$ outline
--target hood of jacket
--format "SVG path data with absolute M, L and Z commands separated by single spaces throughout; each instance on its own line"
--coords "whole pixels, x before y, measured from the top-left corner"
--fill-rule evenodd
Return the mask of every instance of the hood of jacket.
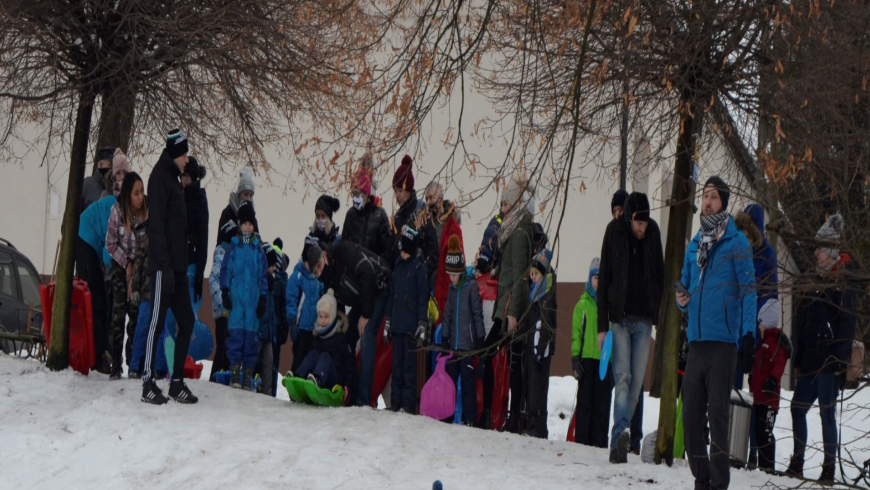
M 764 246 L 764 238 L 752 216 L 746 213 L 738 213 L 734 220 L 736 228 L 745 234 L 755 252 L 762 250 Z
M 307 268 L 304 261 L 300 258 L 294 268 L 294 273 L 298 272 L 303 275 L 307 279 L 311 280 L 316 279 L 312 272 Z
M 349 322 L 346 315 L 342 312 L 338 312 L 335 320 L 331 324 L 326 327 L 314 326 L 313 333 L 314 336 L 322 339 L 326 339 L 331 337 L 338 333 L 347 333 Z
M 761 234 L 763 234 L 765 228 L 764 219 L 764 212 L 761 206 L 757 204 L 751 204 L 745 208 L 744 213 L 750 216 L 752 220 Z

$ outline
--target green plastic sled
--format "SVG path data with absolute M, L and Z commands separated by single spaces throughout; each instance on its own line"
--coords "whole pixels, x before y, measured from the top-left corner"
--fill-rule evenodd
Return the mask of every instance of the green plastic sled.
M 309 404 L 313 403 L 308 394 L 306 387 L 309 385 L 316 388 L 316 385 L 312 382 L 306 379 L 293 377 L 285 377 L 282 381 L 283 386 L 287 389 L 289 397 L 294 401 L 298 403 Z
M 314 383 L 305 384 L 305 390 L 309 399 L 314 403 L 318 405 L 330 407 L 341 407 L 344 405 L 345 391 L 341 386 L 335 385 L 332 390 L 324 388 L 318 388 Z

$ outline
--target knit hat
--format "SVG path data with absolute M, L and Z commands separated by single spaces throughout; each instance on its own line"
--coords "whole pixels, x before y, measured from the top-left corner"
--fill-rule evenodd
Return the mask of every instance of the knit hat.
M 589 270 L 589 274 L 590 278 L 593 276 L 598 275 L 600 270 L 600 261 L 599 257 L 595 257 L 590 264 Z
M 646 194 L 637 192 L 632 192 L 626 201 L 625 210 L 629 221 L 649 221 L 650 217 L 650 205 Z
M 113 155 L 115 154 L 116 148 L 108 146 L 106 147 L 101 147 L 97 149 L 96 156 L 96 161 L 98 162 L 104 160 L 113 160 Z
M 230 243 L 232 237 L 236 235 L 238 228 L 237 224 L 233 220 L 229 220 L 219 229 L 219 238 L 218 236 L 219 243 Z
M 359 168 L 354 174 L 352 178 L 352 188 L 358 189 L 368 196 L 372 195 L 373 180 L 369 172 L 363 168 Z
M 447 252 L 445 258 L 445 270 L 449 273 L 460 274 L 466 272 L 464 251 L 461 249 L 460 238 L 454 234 L 449 237 Z
M 283 240 L 280 238 L 275 238 L 272 243 L 272 247 L 275 251 L 278 258 L 277 267 L 283 270 L 287 262 L 287 258 L 283 251 Z
M 704 185 L 704 189 L 711 185 L 715 187 L 717 191 L 723 206 L 723 210 L 727 210 L 730 193 L 730 188 L 724 180 L 717 176 L 713 176 L 708 179 Z
M 174 129 L 168 133 L 166 143 L 166 148 L 169 154 L 170 158 L 175 159 L 189 152 L 188 141 L 186 135 L 179 129 Z
M 412 167 L 413 160 L 410 155 L 405 155 L 402 160 L 401 164 L 394 174 L 392 182 L 394 188 L 399 188 L 413 192 L 415 189 L 414 185 L 415 185 Z
M 843 217 L 839 214 L 835 214 L 830 216 L 823 226 L 817 231 L 816 239 L 820 241 L 831 242 L 839 242 L 842 233 L 844 228 L 844 222 Z M 839 258 L 839 247 L 835 244 L 831 244 L 820 248 L 827 253 L 830 257 Z
M 611 212 L 612 213 L 615 207 L 619 206 L 625 208 L 625 202 L 629 195 L 627 191 L 623 189 L 618 189 L 613 195 L 610 206 Z
M 331 325 L 335 320 L 337 316 L 337 302 L 334 295 L 334 290 L 331 288 L 318 300 L 316 308 L 318 313 L 323 312 L 329 313 L 329 324 Z
M 267 265 L 270 267 L 278 264 L 280 259 L 277 252 L 270 243 L 263 243 L 262 247 L 267 259 Z
M 770 299 L 762 306 L 757 318 L 759 323 L 766 328 L 778 328 L 780 317 L 780 302 L 776 299 Z
M 196 157 L 190 156 L 186 165 L 184 169 L 183 175 L 187 175 L 194 181 L 200 180 L 205 177 L 207 171 L 205 167 L 199 164 Z
M 416 253 L 417 249 L 418 232 L 409 226 L 403 226 L 399 244 L 399 250 L 407 253 L 413 256 Z
M 240 205 L 237 213 L 239 226 L 247 222 L 254 224 L 256 226 L 257 223 L 256 218 L 256 213 L 254 209 L 253 204 L 249 201 L 243 201 Z
M 322 211 L 327 214 L 327 215 L 331 220 L 334 213 L 339 209 L 340 205 L 339 200 L 334 197 L 327 195 L 322 195 L 317 199 L 315 206 L 315 211 Z
M 114 152 L 112 159 L 112 175 L 114 179 L 119 171 L 123 171 L 127 173 L 132 172 L 132 167 L 129 159 L 123 152 L 120 148 L 116 148 Z M 118 181 L 117 178 L 114 180 Z
M 247 167 L 241 169 L 239 179 L 238 185 L 236 191 L 237 194 L 247 191 L 253 195 L 255 192 L 255 185 L 253 179 L 253 174 L 251 169 Z
M 532 264 L 532 268 L 537 269 L 541 274 L 545 276 L 549 273 L 550 269 L 550 263 L 552 256 L 552 252 L 548 249 L 544 249 L 539 252 L 533 259 Z
M 507 182 L 504 189 L 502 191 L 500 202 L 506 202 L 513 206 L 514 206 L 521 202 L 523 192 L 526 191 L 533 196 L 535 190 L 532 184 L 524 177 L 519 173 L 514 173 Z

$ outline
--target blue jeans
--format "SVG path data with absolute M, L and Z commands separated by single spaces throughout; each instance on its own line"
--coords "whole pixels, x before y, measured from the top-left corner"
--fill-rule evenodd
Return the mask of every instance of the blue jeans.
M 338 378 L 333 361 L 328 353 L 319 353 L 315 350 L 309 350 L 307 354 L 301 362 L 299 368 L 294 374 L 296 377 L 307 378 L 309 374 L 314 374 L 320 382 L 320 386 L 329 390 L 338 383 Z
M 823 372 L 799 376 L 797 380 L 791 406 L 794 436 L 794 457 L 798 459 L 804 459 L 808 434 L 806 415 L 809 409 L 818 399 L 820 411 L 824 449 L 824 464 L 834 464 L 838 440 L 835 410 L 839 388 L 835 375 L 829 372 Z
M 369 320 L 361 339 L 360 356 L 360 376 L 356 400 L 356 406 L 370 406 L 372 399 L 372 393 L 377 352 L 377 337 L 385 314 L 387 299 L 387 294 L 383 294 L 375 300 L 372 316 Z M 356 320 L 361 316 L 352 314 L 352 320 L 349 328 L 357 329 Z
M 132 357 L 130 363 L 130 372 L 137 372 L 141 374 L 144 370 L 143 361 L 145 354 L 148 332 L 148 328 L 151 321 L 153 303 L 149 300 L 144 300 L 140 304 L 133 344 Z M 163 349 L 156 350 L 156 371 L 164 376 L 168 371 L 165 353 Z
M 636 407 L 643 384 L 649 356 L 649 350 L 651 339 L 652 323 L 649 319 L 634 317 L 625 317 L 621 323 L 612 323 L 611 328 L 613 341 L 612 364 L 615 382 L 614 411 L 614 424 L 612 429 L 610 445 L 611 449 L 616 448 L 618 436 L 623 430 L 629 429 L 634 411 Z

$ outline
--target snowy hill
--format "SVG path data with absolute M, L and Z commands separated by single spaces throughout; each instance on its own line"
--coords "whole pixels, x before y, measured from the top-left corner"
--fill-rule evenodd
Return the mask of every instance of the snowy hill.
M 207 489 L 224 488 L 379 489 L 392 488 L 428 490 L 436 479 L 442 480 L 445 489 L 531 489 L 592 488 L 599 489 L 652 488 L 673 489 L 693 487 L 689 468 L 645 465 L 632 455 L 629 464 L 616 467 L 607 463 L 607 452 L 564 442 L 538 440 L 439 423 L 427 418 L 366 409 L 328 409 L 302 406 L 201 381 L 191 381 L 191 389 L 201 398 L 198 405 L 184 406 L 173 403 L 158 407 L 140 403 L 141 383 L 127 380 L 109 382 L 105 376 L 84 377 L 73 372 L 49 373 L 41 364 L 0 356 L 0 452 L 2 488 L 27 489 L 86 488 L 140 488 Z M 772 480 L 761 472 L 732 471 L 732 488 L 759 488 Z M 776 485 L 796 485 L 794 480 L 773 478 Z

